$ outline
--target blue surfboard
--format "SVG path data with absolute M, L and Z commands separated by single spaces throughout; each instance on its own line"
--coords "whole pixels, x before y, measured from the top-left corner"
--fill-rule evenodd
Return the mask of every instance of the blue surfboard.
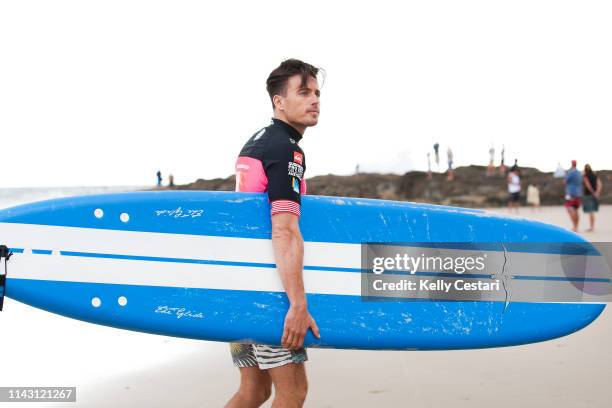
M 0 210 L 0 244 L 6 245 L 13 254 L 6 264 L 5 295 L 35 307 L 83 321 L 131 330 L 196 339 L 279 344 L 288 303 L 275 267 L 271 241 L 270 209 L 266 194 L 223 192 L 169 192 L 165 191 L 96 195 L 49 200 Z M 304 342 L 311 347 L 367 349 L 432 350 L 498 347 L 542 341 L 573 333 L 595 320 L 605 307 L 604 303 L 525 299 L 520 296 L 533 288 L 547 294 L 552 284 L 571 288 L 588 279 L 565 272 L 546 276 L 525 265 L 506 278 L 504 291 L 517 297 L 456 300 L 424 294 L 411 299 L 374 299 L 363 296 L 364 270 L 362 252 L 365 243 L 402 244 L 418 248 L 432 244 L 456 250 L 464 244 L 496 256 L 514 253 L 524 256 L 561 256 L 564 250 L 529 250 L 538 243 L 586 243 L 577 234 L 547 224 L 496 215 L 484 211 L 415 203 L 339 197 L 303 196 L 300 228 L 305 242 L 304 279 L 310 311 L 322 332 L 318 340 L 309 331 Z M 590 281 L 592 285 L 609 284 L 610 280 L 603 276 Z M 479 275 L 465 273 L 462 280 L 477 279 Z

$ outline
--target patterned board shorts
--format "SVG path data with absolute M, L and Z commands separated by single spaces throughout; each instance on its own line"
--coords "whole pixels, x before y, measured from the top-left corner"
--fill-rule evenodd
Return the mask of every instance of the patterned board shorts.
M 263 370 L 282 366 L 291 363 L 301 363 L 308 360 L 307 353 L 305 348 L 301 348 L 297 350 L 291 350 L 283 348 L 279 346 L 274 346 L 245 343 L 230 343 L 231 353 L 234 365 L 238 367 L 258 367 Z

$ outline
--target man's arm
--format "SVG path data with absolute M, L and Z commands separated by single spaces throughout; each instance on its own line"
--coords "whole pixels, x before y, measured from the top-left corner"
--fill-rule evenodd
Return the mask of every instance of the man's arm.
M 281 344 L 284 348 L 293 349 L 298 349 L 303 346 L 304 337 L 310 327 L 316 337 L 320 338 L 319 330 L 314 320 L 308 311 L 302 275 L 304 247 L 303 240 L 299 229 L 298 216 L 289 212 L 281 212 L 272 216 L 272 241 L 277 269 L 290 302 L 290 306 L 285 319 L 284 328 Z
M 587 174 L 583 175 L 583 182 L 591 194 L 596 195 L 596 193 L 593 186 L 591 185 L 590 181 L 586 175 Z
M 596 198 L 599 198 L 600 195 L 602 190 L 602 184 L 601 179 L 599 176 L 597 179 L 597 185 L 595 194 Z

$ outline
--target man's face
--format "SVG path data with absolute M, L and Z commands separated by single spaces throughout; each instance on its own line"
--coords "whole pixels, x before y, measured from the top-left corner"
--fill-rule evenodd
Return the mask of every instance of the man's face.
M 285 96 L 279 95 L 275 96 L 278 100 L 276 106 L 277 111 L 290 123 L 304 127 L 315 126 L 318 122 L 320 103 L 320 92 L 318 82 L 315 78 L 309 77 L 305 86 L 302 86 L 301 76 L 296 75 L 289 78 Z

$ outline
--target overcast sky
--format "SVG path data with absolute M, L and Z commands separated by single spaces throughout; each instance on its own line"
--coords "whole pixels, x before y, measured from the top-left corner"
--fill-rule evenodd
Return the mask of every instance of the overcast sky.
M 232 174 L 235 157 L 247 138 L 269 121 L 271 110 L 264 79 L 284 58 L 297 57 L 326 69 L 319 126 L 308 130 L 301 144 L 308 157 L 307 177 L 325 173 L 352 174 L 358 162 L 363 171 L 403 171 L 428 168 L 426 154 L 438 140 L 444 163 L 448 145 L 453 149 L 456 165 L 487 164 L 489 147 L 506 145 L 506 160 L 552 172 L 560 160 L 565 165 L 574 158 L 597 169 L 612 168 L 612 7 L 609 1 L 377 1 L 344 3 L 329 1 L 288 2 L 246 1 L 1 1 L 0 5 L 0 186 L 138 185 L 154 183 L 156 170 L 174 174 L 178 184 L 201 178 L 224 177 Z

